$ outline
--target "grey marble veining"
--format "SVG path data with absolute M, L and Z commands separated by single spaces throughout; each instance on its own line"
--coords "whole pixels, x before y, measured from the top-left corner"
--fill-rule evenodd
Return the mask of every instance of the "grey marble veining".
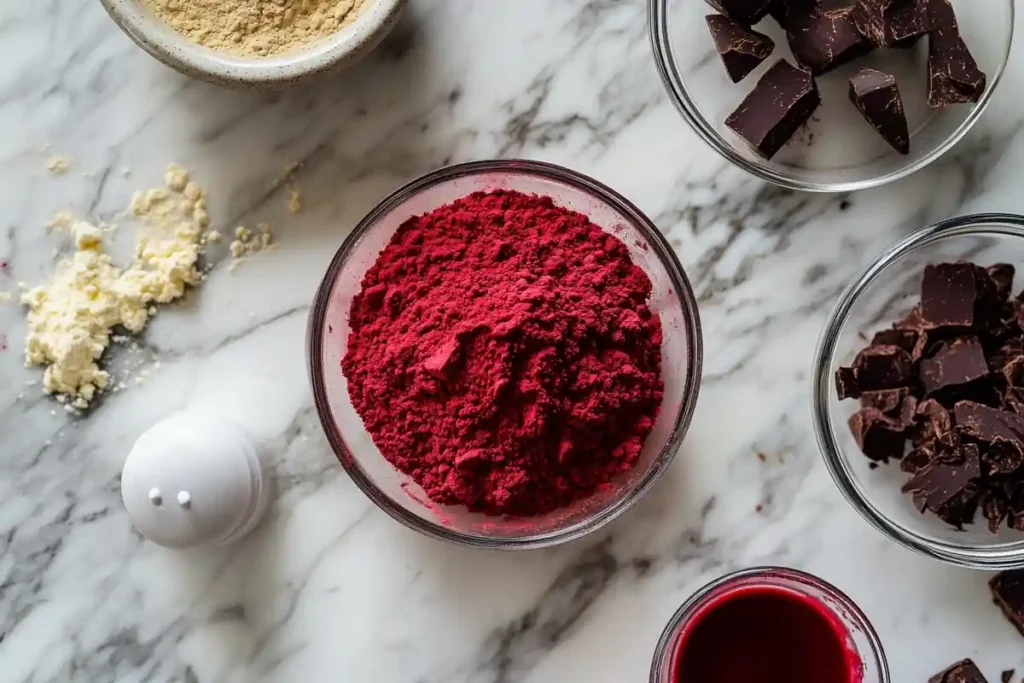
M 1024 669 L 1024 643 L 989 602 L 985 575 L 930 563 L 884 540 L 846 505 L 823 469 L 810 426 L 808 372 L 817 336 L 836 296 L 868 259 L 912 228 L 958 212 L 1024 209 L 1018 178 L 1024 156 L 1019 55 L 983 124 L 942 162 L 890 188 L 843 196 L 801 195 L 769 187 L 726 165 L 691 133 L 665 98 L 651 59 L 644 3 L 637 0 L 417 1 L 380 51 L 343 76 L 277 94 L 226 91 L 182 78 L 151 60 L 118 31 L 95 1 L 41 0 L 0 6 L 0 260 L 0 291 L 45 279 L 62 242 L 43 227 L 58 209 L 114 222 L 135 189 L 157 185 L 168 161 L 184 164 L 207 190 L 216 226 L 273 222 L 279 246 L 231 272 L 222 261 L 188 302 L 159 313 L 135 352 L 115 350 L 114 366 L 153 357 L 162 363 L 145 382 L 106 399 L 86 418 L 71 418 L 38 393 L 39 372 L 22 368 L 22 315 L 16 306 L 0 306 L 0 638 L 0 683 L 237 683 L 261 681 L 386 681 L 395 683 L 645 681 L 657 636 L 678 604 L 703 582 L 740 567 L 777 562 L 813 571 L 849 592 L 875 622 L 888 652 L 895 681 L 922 681 L 957 657 L 973 656 L 993 681 L 1004 668 Z M 512 556 L 448 547 L 410 533 L 376 510 L 344 476 L 323 439 L 307 387 L 303 343 L 306 309 L 334 248 L 368 209 L 399 184 L 443 164 L 495 156 L 523 156 L 567 164 L 618 189 L 654 218 L 679 253 L 700 299 L 706 351 L 703 391 L 689 436 L 668 475 L 636 509 L 597 535 L 560 549 Z M 122 513 L 117 476 L 130 444 L 149 424 L 186 405 L 209 405 L 235 416 L 260 438 L 278 487 L 268 520 L 244 543 L 220 551 L 173 553 L 142 542 Z M 305 209 L 290 216 L 280 169 L 296 160 Z M 70 156 L 73 168 L 60 177 L 45 171 L 49 154 Z

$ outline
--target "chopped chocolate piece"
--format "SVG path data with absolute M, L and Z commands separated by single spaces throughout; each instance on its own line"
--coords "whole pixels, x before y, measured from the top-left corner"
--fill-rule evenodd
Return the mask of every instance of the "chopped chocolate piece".
M 865 347 L 855 358 L 852 367 L 855 373 L 858 387 L 861 392 L 898 388 L 907 386 L 911 379 L 913 370 L 913 363 L 908 353 L 896 346 L 880 346 Z
M 893 324 L 893 329 L 902 330 L 922 331 L 926 328 L 926 324 L 922 316 L 921 308 L 921 304 L 916 304 L 904 318 Z
M 900 422 L 908 429 L 912 429 L 915 425 L 917 409 L 919 402 L 915 396 L 908 395 L 902 398 L 899 414 Z
M 1010 683 L 1014 675 L 1015 670 L 1011 669 L 1010 670 L 1006 670 L 1001 673 L 1001 683 Z
M 757 153 L 770 160 L 809 118 L 821 102 L 820 95 L 810 72 L 794 67 L 783 59 L 779 59 L 764 75 L 753 90 L 727 119 L 726 124 L 749 143 Z
M 908 452 L 901 461 L 900 466 L 901 470 L 910 474 L 915 474 L 926 468 L 934 459 L 935 453 L 929 446 L 921 446 Z
M 909 353 L 913 352 L 922 333 L 917 330 L 892 328 L 894 329 L 883 330 L 875 334 L 871 341 L 871 345 L 886 345 L 897 346 Z
M 955 12 L 949 0 L 929 0 L 929 15 L 932 26 L 929 43 L 928 72 L 929 86 L 928 105 L 933 108 L 941 108 L 952 104 L 978 102 L 986 89 L 987 80 L 961 36 Z
M 901 488 L 905 493 L 912 493 L 920 510 L 929 509 L 950 522 L 948 503 L 957 502 L 957 497 L 964 493 L 970 494 L 976 499 L 978 491 L 972 489 L 971 484 L 982 476 L 978 447 L 973 444 L 966 444 L 961 447 L 962 462 L 945 462 L 941 459 L 936 459 L 919 472 Z M 970 501 L 964 500 L 965 505 Z
M 1024 635 L 1024 570 L 1014 570 L 1001 573 L 990 580 L 990 587 L 995 601 L 1009 621 Z
M 723 15 L 708 15 L 706 20 L 721 59 L 732 81 L 736 83 L 741 81 L 766 59 L 770 56 L 776 46 L 770 37 L 746 27 Z
M 905 388 L 890 389 L 865 392 L 860 397 L 862 407 L 869 408 L 874 408 L 885 414 L 892 416 L 894 412 L 898 414 L 902 407 L 904 398 L 909 397 L 909 389 Z
M 1012 288 L 1015 275 L 1015 266 L 1003 263 L 999 263 L 991 266 L 986 269 L 987 274 L 995 284 L 997 293 L 1000 299 L 1004 301 L 1008 300 L 1012 292 Z
M 1003 367 L 1002 373 L 1010 387 L 1019 387 L 1024 388 L 1024 355 L 1016 356 L 1007 361 Z
M 1024 419 L 1011 412 L 968 401 L 959 401 L 954 408 L 954 419 L 957 429 L 963 434 L 988 445 L 1007 444 L 1024 453 Z
M 1004 497 L 999 493 L 994 491 L 987 491 L 982 494 L 980 504 L 983 514 L 988 521 L 988 526 L 992 534 L 998 533 L 1002 525 L 1007 518 L 1009 510 L 1008 504 Z
M 710 5 L 736 22 L 749 26 L 757 23 L 767 15 L 773 3 L 773 0 L 707 0 Z
M 839 400 L 844 400 L 848 398 L 859 398 L 861 394 L 857 384 L 855 373 L 853 368 L 845 367 L 841 367 L 836 371 L 835 380 Z
M 925 392 L 929 394 L 949 386 L 965 384 L 985 376 L 989 373 L 989 367 L 982 347 L 976 337 L 965 337 L 948 343 L 943 342 L 933 357 L 920 361 L 920 379 Z
M 848 7 L 827 11 L 814 8 L 808 12 L 789 11 L 784 22 L 788 41 L 796 60 L 811 71 L 813 75 L 819 76 L 871 51 L 872 46 L 861 34 L 853 20 L 853 7 Z
M 948 327 L 968 327 L 974 324 L 974 311 L 978 293 L 973 264 L 960 262 L 926 266 L 922 283 L 922 297 L 921 316 L 927 329 L 934 329 Z
M 953 425 L 951 416 L 946 408 L 933 399 L 926 399 L 917 406 L 917 415 L 922 424 L 921 429 L 922 437 L 926 439 L 937 439 L 951 431 Z
M 809 13 L 820 9 L 822 3 L 821 0 L 774 0 L 769 11 L 770 15 L 784 28 L 786 19 L 791 13 Z
M 928 10 L 928 0 L 858 0 L 854 6 L 854 19 L 859 30 L 871 44 L 877 47 L 909 47 L 930 30 L 931 22 Z
M 841 367 L 836 370 L 835 379 L 839 400 L 844 400 L 850 398 L 860 398 L 862 393 L 860 389 L 855 370 L 853 367 Z
M 905 448 L 904 426 L 898 421 L 885 415 L 879 410 L 872 408 L 864 408 L 853 414 L 849 419 L 849 426 L 858 445 L 865 456 L 874 461 L 887 462 L 891 459 L 898 459 L 902 458 Z
M 906 156 L 910 151 L 910 139 L 908 126 L 901 96 L 894 76 L 873 69 L 863 68 L 850 79 L 849 98 L 861 112 L 865 118 L 894 150 Z
M 965 659 L 953 665 L 942 672 L 930 678 L 928 683 L 987 683 L 987 681 L 975 664 L 969 659 Z

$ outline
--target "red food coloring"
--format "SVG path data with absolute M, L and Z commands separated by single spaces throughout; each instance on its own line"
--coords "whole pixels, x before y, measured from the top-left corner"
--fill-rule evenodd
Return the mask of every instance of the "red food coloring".
M 850 683 L 862 683 L 863 663 L 853 647 L 848 631 L 833 611 L 819 601 L 788 589 L 771 586 L 754 586 L 732 590 L 712 601 L 697 613 L 682 635 L 675 657 L 672 678 L 673 683 Z
M 349 311 L 351 332 L 342 365 L 352 402 L 385 459 L 420 485 L 432 502 L 460 506 L 489 515 L 531 516 L 551 512 L 610 486 L 613 479 L 633 468 L 658 415 L 662 399 L 660 318 L 647 304 L 653 286 L 645 272 L 632 262 L 626 245 L 579 213 L 557 206 L 552 199 L 504 190 L 473 194 L 403 223 L 366 275 Z

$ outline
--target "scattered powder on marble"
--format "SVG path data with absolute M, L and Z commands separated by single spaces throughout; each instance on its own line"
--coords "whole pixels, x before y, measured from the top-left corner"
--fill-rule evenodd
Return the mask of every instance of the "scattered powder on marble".
M 209 222 L 204 194 L 181 167 L 173 164 L 167 169 L 166 186 L 135 193 L 130 209 L 140 222 L 133 261 L 123 269 L 114 264 L 103 247 L 103 229 L 84 221 L 75 221 L 69 226 L 75 249 L 71 257 L 58 263 L 52 281 L 25 291 L 20 301 L 27 307 L 26 366 L 44 366 L 43 390 L 74 410 L 86 408 L 96 395 L 110 384 L 110 375 L 97 363 L 111 340 L 113 328 L 122 327 L 132 334 L 140 332 L 160 305 L 181 298 L 187 287 L 197 285 L 202 277 L 197 268 L 201 237 Z M 66 216 L 52 222 L 63 227 Z
M 0 303 L 5 303 L 9 302 L 12 298 L 12 293 L 8 291 L 0 291 Z
M 234 239 L 229 246 L 229 250 L 232 257 L 231 270 L 233 270 L 250 257 L 269 248 L 273 245 L 273 235 L 270 223 L 258 223 L 256 232 L 244 226 L 238 226 L 235 230 Z
M 290 52 L 349 26 L 369 7 L 373 0 L 143 0 L 144 4 L 173 29 L 195 42 L 212 49 L 246 57 L 265 57 Z
M 52 174 L 61 175 L 70 170 L 72 163 L 71 159 L 60 155 L 56 155 L 49 158 L 46 163 L 47 168 Z

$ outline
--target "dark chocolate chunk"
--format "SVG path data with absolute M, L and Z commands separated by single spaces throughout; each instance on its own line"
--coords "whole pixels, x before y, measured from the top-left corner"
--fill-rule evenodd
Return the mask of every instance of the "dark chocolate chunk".
M 839 400 L 844 400 L 848 398 L 859 398 L 860 394 L 854 370 L 847 367 L 841 367 L 836 371 L 835 380 Z
M 942 672 L 930 678 L 928 683 L 986 683 L 988 682 L 971 659 L 965 659 L 951 666 Z
M 912 377 L 913 363 L 909 354 L 898 346 L 868 346 L 855 357 L 852 367 L 855 373 L 858 387 L 861 392 L 898 388 L 908 385 Z
M 773 4 L 773 0 L 707 0 L 710 5 L 736 22 L 749 26 L 757 23 L 767 15 Z
M 854 20 L 860 32 L 875 47 L 910 47 L 923 35 L 929 32 L 931 23 L 927 0 L 858 0 L 854 6 Z
M 948 342 L 942 342 L 933 357 L 920 361 L 920 381 L 927 395 L 946 387 L 965 384 L 986 376 L 989 372 L 988 364 L 981 344 L 976 337 L 967 337 Z
M 982 513 L 988 521 L 989 530 L 994 534 L 999 532 L 1000 528 L 1007 518 L 1009 511 L 1007 500 L 1000 493 L 993 491 L 987 491 L 982 494 L 980 501 Z
M 1020 633 L 1024 636 L 1024 570 L 1014 570 L 1001 573 L 990 580 L 990 587 L 995 601 L 1011 624 L 1015 626 Z
M 928 72 L 929 86 L 928 103 L 931 108 L 941 108 L 952 104 L 978 102 L 986 89 L 987 79 L 961 36 L 955 12 L 949 0 L 929 0 L 929 17 L 932 24 L 929 43 Z
M 727 119 L 726 124 L 749 143 L 757 153 L 767 159 L 772 158 L 808 119 L 821 102 L 820 95 L 810 72 L 793 66 L 783 59 L 775 63 L 764 75 L 753 90 Z
M 873 408 L 864 408 L 853 414 L 849 419 L 849 426 L 858 445 L 865 456 L 874 461 L 887 462 L 891 459 L 901 459 L 905 449 L 905 427 L 897 420 L 884 415 L 881 411 Z
M 978 293 L 973 264 L 962 262 L 926 266 L 922 283 L 922 295 L 921 316 L 926 327 L 932 329 L 947 327 L 970 327 L 974 322 L 974 311 Z
M 1010 683 L 1014 675 L 1015 670 L 1012 669 L 1008 670 L 1004 670 L 1001 674 L 1001 683 Z
M 871 45 L 858 30 L 853 20 L 853 7 L 825 11 L 815 8 L 808 12 L 789 11 L 784 22 L 788 41 L 794 56 L 798 62 L 809 69 L 813 75 L 819 76 L 871 51 Z
M 723 15 L 708 15 L 706 20 L 721 59 L 732 81 L 736 83 L 741 81 L 774 52 L 775 43 L 770 37 L 746 27 Z
M 917 417 L 921 424 L 920 431 L 923 439 L 930 440 L 938 439 L 952 430 L 953 423 L 951 415 L 945 407 L 933 399 L 926 399 L 917 406 Z
M 952 517 L 960 519 L 963 515 L 960 505 L 969 505 L 973 498 L 975 507 L 978 493 L 974 483 L 982 474 L 978 447 L 973 444 L 964 444 L 960 450 L 961 462 L 950 462 L 938 457 L 921 470 L 902 487 L 903 492 L 913 494 L 915 502 L 920 510 L 929 509 L 949 523 L 960 526 Z
M 861 112 L 865 118 L 886 141 L 894 149 L 901 154 L 910 154 L 910 139 L 908 126 L 901 96 L 894 76 L 876 70 L 865 68 L 850 78 L 849 98 Z
M 860 398 L 862 407 L 869 408 L 874 408 L 886 414 L 894 417 L 899 416 L 903 403 L 904 398 L 909 397 L 909 388 L 901 388 L 864 392 Z
M 1015 275 L 1015 266 L 1003 263 L 999 263 L 991 266 L 985 270 L 995 285 L 997 294 L 1000 299 L 1004 301 L 1008 300 L 1011 294 Z
M 922 445 L 909 451 L 901 461 L 900 466 L 901 470 L 910 474 L 916 474 L 928 466 L 935 458 L 935 452 L 929 445 Z
M 954 408 L 954 420 L 956 427 L 961 433 L 987 445 L 1005 444 L 1014 447 L 1024 453 L 1024 419 L 1014 413 L 969 401 L 959 401 Z
M 871 345 L 884 345 L 897 346 L 909 353 L 913 353 L 921 333 L 919 330 L 892 328 L 894 329 L 883 330 L 875 334 L 871 341 Z
M 1019 387 L 1024 388 L 1024 355 L 1020 356 L 1015 356 L 1006 361 L 1001 371 L 1007 383 L 1011 387 Z

